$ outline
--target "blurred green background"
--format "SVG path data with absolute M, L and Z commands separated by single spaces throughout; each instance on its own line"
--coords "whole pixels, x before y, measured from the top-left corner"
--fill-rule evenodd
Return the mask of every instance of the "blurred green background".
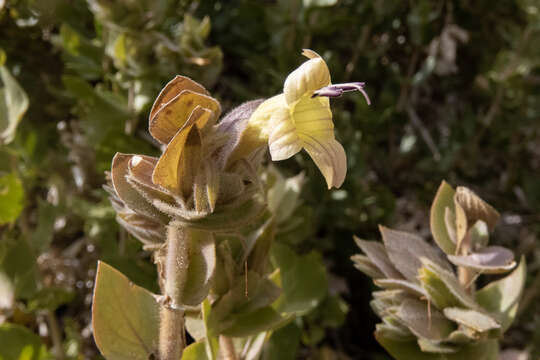
M 155 291 L 155 269 L 139 244 L 119 228 L 102 186 L 114 152 L 156 154 L 160 152 L 147 133 L 147 115 L 160 89 L 176 74 L 184 74 L 205 85 L 227 110 L 247 100 L 279 94 L 286 76 L 302 62 L 301 48 L 312 48 L 326 59 L 334 82 L 365 81 L 373 105 L 367 106 L 362 96 L 350 95 L 332 101 L 337 139 L 344 145 L 348 158 L 348 175 L 340 190 L 326 191 L 325 181 L 305 153 L 276 165 L 289 176 L 305 170 L 308 181 L 303 191 L 304 204 L 295 214 L 304 224 L 289 239 L 300 252 L 315 249 L 322 253 L 329 275 L 329 292 L 342 298 L 337 310 L 327 305 L 305 318 L 297 359 L 388 359 L 371 334 L 377 321 L 369 306 L 372 282 L 355 269 L 348 258 L 357 251 L 351 235 L 378 240 L 377 223 L 429 236 L 429 207 L 442 178 L 454 185 L 467 185 L 503 214 L 492 242 L 514 249 L 517 257 L 525 254 L 528 264 L 528 281 L 518 319 L 502 341 L 503 348 L 530 350 L 532 360 L 540 357 L 540 63 L 540 3 L 536 0 L 369 0 L 190 1 L 154 0 L 0 0 L 0 109 L 4 115 L 0 119 L 0 319 L 0 347 L 19 341 L 39 352 L 61 342 L 68 359 L 99 359 L 91 334 L 90 306 L 97 259 L 105 260 L 139 284 Z

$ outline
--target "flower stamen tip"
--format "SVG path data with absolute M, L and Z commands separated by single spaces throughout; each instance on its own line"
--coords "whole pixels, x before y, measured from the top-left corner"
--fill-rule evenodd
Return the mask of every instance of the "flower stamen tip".
M 350 82 L 352 83 L 335 84 L 324 87 L 315 91 L 312 96 L 313 98 L 318 96 L 329 97 L 339 97 L 345 92 L 355 91 L 359 91 L 363 95 L 366 101 L 369 106 L 371 102 L 367 93 L 364 89 L 365 83 L 363 82 Z

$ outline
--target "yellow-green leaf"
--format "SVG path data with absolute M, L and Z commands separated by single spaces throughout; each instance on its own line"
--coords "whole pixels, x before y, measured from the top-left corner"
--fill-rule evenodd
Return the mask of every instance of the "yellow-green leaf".
M 447 206 L 454 214 L 455 211 L 453 199 L 455 191 L 449 184 L 443 181 L 438 189 L 431 208 L 430 219 L 430 226 L 433 237 L 438 246 L 447 254 L 454 254 L 456 247 L 455 243 L 452 240 L 446 228 L 445 219 L 445 214 Z
M 103 262 L 99 262 L 97 271 L 92 310 L 92 323 L 95 341 L 100 351 L 107 360 L 148 360 L 155 352 L 158 344 L 159 324 L 159 306 L 152 293 L 141 287 L 135 285 L 126 277 L 118 271 Z
M 523 256 L 519 265 L 513 272 L 502 279 L 493 282 L 476 292 L 475 297 L 479 304 L 486 310 L 497 315 L 501 323 L 504 332 L 511 324 L 516 314 L 525 283 L 526 275 L 526 264 Z
M 16 220 L 24 207 L 24 190 L 21 182 L 15 174 L 8 174 L 0 177 L 0 225 L 12 222 Z
M 0 143 L 8 144 L 14 139 L 16 129 L 23 116 L 27 111 L 29 104 L 29 100 L 27 94 L 17 81 L 11 74 L 5 66 L 0 66 L 0 80 L 1 84 L 0 91 Z

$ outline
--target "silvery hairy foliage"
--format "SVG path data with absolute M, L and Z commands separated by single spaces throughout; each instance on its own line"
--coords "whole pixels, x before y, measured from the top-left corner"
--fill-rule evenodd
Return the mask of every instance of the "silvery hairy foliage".
M 489 244 L 489 237 L 499 219 L 499 213 L 468 188 L 458 186 L 456 190 L 443 181 L 432 204 L 430 220 L 432 234 L 438 249 L 416 234 L 380 227 L 383 242 L 354 239 L 363 253 L 352 257 L 356 268 L 372 278 L 375 285 L 382 289 L 373 292 L 372 309 L 383 321 L 376 326 L 375 336 L 379 343 L 396 359 L 496 359 L 498 355 L 498 341 L 514 320 L 525 281 L 525 263 L 523 259 L 517 265 L 512 251 L 503 247 Z M 480 288 L 475 285 L 479 275 L 503 274 L 511 273 Z

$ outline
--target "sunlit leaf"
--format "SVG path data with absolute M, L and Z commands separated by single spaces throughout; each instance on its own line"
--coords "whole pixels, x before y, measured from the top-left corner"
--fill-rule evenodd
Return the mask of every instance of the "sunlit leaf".
M 263 358 L 269 360 L 292 360 L 296 359 L 297 350 L 300 344 L 301 330 L 298 326 L 293 323 L 291 323 L 273 332 L 265 348 Z
M 14 139 L 16 129 L 23 116 L 27 110 L 29 105 L 29 100 L 26 93 L 5 66 L 0 66 L 0 80 L 1 84 L 0 91 L 0 144 L 5 144 L 9 143 Z
M 20 180 L 15 174 L 7 174 L 0 177 L 0 225 L 12 222 L 17 219 L 24 207 L 24 189 Z
M 451 238 L 446 227 L 445 216 L 446 208 L 449 208 L 454 215 L 455 213 L 453 198 L 455 193 L 454 189 L 444 181 L 443 181 L 437 191 L 437 193 L 434 199 L 431 207 L 430 220 L 431 231 L 434 239 L 438 246 L 447 254 L 454 254 L 456 247 L 455 243 Z
M 102 354 L 109 360 L 147 360 L 156 352 L 159 330 L 159 306 L 152 294 L 146 290 L 133 284 L 122 274 L 105 263 L 99 262 L 97 271 L 92 310 L 92 323 L 95 341 Z
M 485 273 L 502 273 L 510 270 L 517 264 L 514 260 L 514 254 L 509 250 L 503 247 L 497 246 L 490 246 L 478 250 L 467 255 L 460 256 L 448 255 L 448 259 L 455 265 L 464 267 Z
M 404 275 L 407 280 L 414 283 L 418 283 L 418 271 L 422 265 L 420 258 L 426 258 L 435 263 L 442 268 L 451 272 L 451 267 L 449 263 L 441 257 L 434 247 L 430 245 L 417 235 L 405 232 L 394 230 L 381 226 L 379 228 L 389 257 L 393 265 Z
M 279 303 L 278 308 L 280 312 L 303 314 L 316 307 L 323 298 L 327 292 L 327 285 L 326 270 L 318 254 L 312 253 L 301 256 L 296 255 L 288 246 L 276 243 L 272 249 L 272 261 L 280 268 L 281 278 L 281 283 L 283 290 L 283 298 Z
M 492 282 L 476 292 L 475 297 L 479 304 L 486 310 L 498 316 L 504 332 L 509 327 L 516 315 L 520 298 L 522 294 L 525 283 L 526 275 L 526 266 L 525 259 L 522 258 L 518 267 L 511 273 L 502 279 Z
M 36 292 L 38 287 L 38 270 L 36 260 L 36 255 L 26 239 L 21 237 L 16 239 L 4 238 L 0 243 L 2 246 L 0 249 L 0 271 L 3 272 L 13 285 L 15 289 L 15 297 L 25 299 L 32 298 Z
M 434 303 L 437 308 L 442 309 L 453 306 L 462 307 L 473 309 L 477 309 L 478 305 L 473 298 L 469 295 L 453 273 L 446 270 L 440 267 L 426 258 L 422 258 L 423 266 L 419 272 L 419 278 L 422 286 L 428 294 L 430 300 Z
M 181 360 L 206 360 L 210 359 L 207 356 L 205 347 L 205 343 L 204 341 L 200 341 L 191 344 L 184 349 Z
M 191 230 L 189 238 L 184 238 L 189 244 L 188 256 L 189 262 L 186 281 L 183 287 L 181 300 L 183 304 L 196 306 L 200 304 L 208 294 L 216 264 L 215 242 L 211 232 Z
M 397 315 L 414 334 L 419 337 L 437 341 L 444 340 L 456 327 L 452 322 L 445 318 L 445 317 L 441 312 L 434 308 L 428 309 L 428 303 L 424 301 L 409 299 L 404 301 L 402 305 L 399 308 Z
M 0 325 L 0 360 L 41 360 L 50 359 L 50 355 L 47 353 L 45 345 L 43 344 L 38 336 L 28 329 L 19 325 L 7 323 Z
M 383 273 L 386 277 L 396 279 L 401 279 L 403 278 L 402 274 L 398 271 L 392 263 L 389 258 L 386 250 L 383 244 L 378 242 L 372 241 L 367 241 L 354 237 L 355 242 L 360 248 L 368 257 L 379 272 Z
M 459 324 L 461 324 L 473 329 L 479 332 L 484 332 L 489 330 L 501 328 L 499 324 L 491 317 L 478 311 L 468 309 L 456 308 L 448 307 L 443 310 L 445 316 L 449 319 Z
M 381 272 L 377 266 L 370 260 L 368 256 L 358 254 L 354 254 L 356 255 L 351 256 L 351 260 L 353 261 L 356 268 L 364 273 L 370 277 L 374 279 L 384 278 L 385 275 Z

